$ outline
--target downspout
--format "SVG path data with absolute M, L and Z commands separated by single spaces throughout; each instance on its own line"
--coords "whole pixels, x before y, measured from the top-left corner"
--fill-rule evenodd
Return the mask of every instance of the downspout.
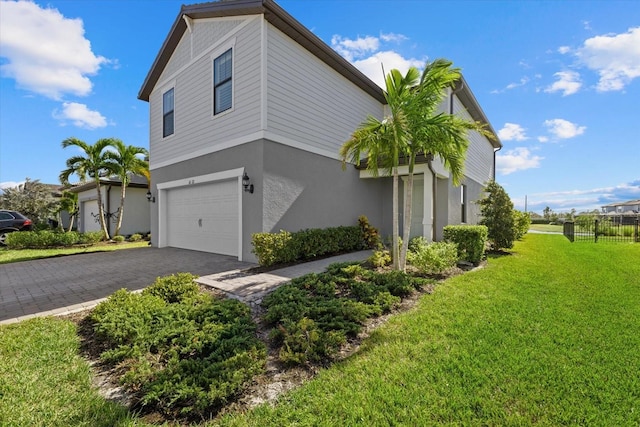
M 504 147 L 500 146 L 499 148 L 495 149 L 494 148 L 493 157 L 493 164 L 492 175 L 492 179 L 495 183 L 496 175 L 496 153 L 502 149 Z

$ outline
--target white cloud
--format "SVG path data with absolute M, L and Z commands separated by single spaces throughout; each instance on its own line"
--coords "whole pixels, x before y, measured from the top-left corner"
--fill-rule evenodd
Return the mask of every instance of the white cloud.
M 107 126 L 106 118 L 97 111 L 89 110 L 85 104 L 83 104 L 72 102 L 66 102 L 62 104 L 62 111 L 58 112 L 57 110 L 53 112 L 53 117 L 59 120 L 65 125 L 67 121 L 71 121 L 73 125 L 78 127 L 92 130 L 97 128 L 101 128 Z
M 547 127 L 549 131 L 555 138 L 562 139 L 567 139 L 575 137 L 584 133 L 586 126 L 579 126 L 576 124 L 563 119 L 554 119 L 550 120 L 545 120 L 543 124 Z
M 542 143 L 548 142 L 549 140 L 549 138 L 545 136 L 541 136 L 537 137 L 537 140 Z
M 558 48 L 558 52 L 561 54 L 564 54 L 569 53 L 571 49 L 570 48 L 569 46 L 561 46 Z
M 334 50 L 335 50 L 346 59 L 351 62 L 356 58 L 358 58 L 370 53 L 379 50 L 380 42 L 379 38 L 371 36 L 359 37 L 355 40 L 342 37 L 338 35 L 334 35 L 331 40 L 331 44 Z
M 390 51 L 378 52 L 364 59 L 352 62 L 356 67 L 382 88 L 385 87 L 384 75 L 382 71 L 382 66 L 384 66 L 384 72 L 388 74 L 391 69 L 397 69 L 404 74 L 411 67 L 422 68 L 426 62 L 420 60 L 412 59 L 406 59 L 396 52 Z
M 498 130 L 498 136 L 500 140 L 507 141 L 515 140 L 516 141 L 522 141 L 528 139 L 525 133 L 525 129 L 520 126 L 520 125 L 512 123 L 505 123 L 502 129 Z
M 92 81 L 87 77 L 97 73 L 102 65 L 110 61 L 105 58 L 94 54 L 91 49 L 91 44 L 84 36 L 83 20 L 66 18 L 58 10 L 51 8 L 42 8 L 36 4 L 28 1 L 3 1 L 0 4 L 2 11 L 0 15 L 0 24 L 2 31 L 0 46 L 1 55 L 8 60 L 0 66 L 1 76 L 15 79 L 19 87 L 58 100 L 66 93 L 84 97 L 92 91 Z
M 354 39 L 345 38 L 339 35 L 333 35 L 331 42 L 332 48 L 349 61 L 373 81 L 381 87 L 385 88 L 384 75 L 382 69 L 383 66 L 386 74 L 392 69 L 398 69 L 404 74 L 411 67 L 422 68 L 426 62 L 424 59 L 406 58 L 396 51 L 384 48 L 384 43 L 400 43 L 409 39 L 405 36 L 400 34 L 388 33 L 389 34 L 381 33 L 380 37 L 369 36 L 361 37 Z
M 23 182 L 25 181 L 17 182 L 10 181 L 6 181 L 4 182 L 0 182 L 0 190 L 11 188 L 15 188 L 25 183 Z
M 405 36 L 401 34 L 389 33 L 381 33 L 379 38 L 385 42 L 393 42 L 400 43 L 400 42 L 408 40 L 408 37 Z
M 599 74 L 600 78 L 596 88 L 600 92 L 621 90 L 634 79 L 640 77 L 640 27 L 630 28 L 626 33 L 598 36 L 587 39 L 578 51 L 577 55 L 582 63 Z
M 529 149 L 522 147 L 518 147 L 507 151 L 503 154 L 499 152 L 496 157 L 496 169 L 500 174 L 505 175 L 518 171 L 534 168 L 538 168 L 543 157 L 532 155 Z
M 565 96 L 571 95 L 577 92 L 581 88 L 582 84 L 580 80 L 580 74 L 574 71 L 560 71 L 553 75 L 559 79 L 543 91 L 551 93 L 562 91 L 562 95 Z
M 574 208 L 579 212 L 584 211 L 589 211 L 595 209 L 599 210 L 601 206 L 614 202 L 640 199 L 640 180 L 606 187 L 601 187 L 583 190 L 569 190 L 530 194 L 528 206 L 532 210 L 541 212 L 547 205 L 555 211 L 568 211 Z M 523 205 L 522 201 L 519 205 Z

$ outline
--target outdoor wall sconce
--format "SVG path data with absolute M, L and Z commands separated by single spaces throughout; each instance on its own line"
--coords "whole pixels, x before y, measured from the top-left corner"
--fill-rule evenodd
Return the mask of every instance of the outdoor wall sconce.
M 149 190 L 146 194 L 147 201 L 151 203 L 155 203 L 155 198 Z
M 250 179 L 246 172 L 247 171 L 245 171 L 242 177 L 242 184 L 245 192 L 253 193 L 254 191 L 254 185 L 250 183 Z

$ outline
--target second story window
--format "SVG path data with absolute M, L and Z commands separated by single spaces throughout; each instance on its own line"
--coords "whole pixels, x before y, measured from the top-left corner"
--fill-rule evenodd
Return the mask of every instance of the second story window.
M 221 113 L 232 108 L 232 50 L 231 48 L 214 60 L 214 92 L 214 115 Z
M 174 132 L 174 88 L 172 88 L 163 94 L 163 137 L 171 136 Z

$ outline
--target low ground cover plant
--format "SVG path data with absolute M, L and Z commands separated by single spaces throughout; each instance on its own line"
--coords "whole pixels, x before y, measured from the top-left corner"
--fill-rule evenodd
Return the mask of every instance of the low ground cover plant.
M 122 383 L 138 399 L 137 406 L 145 410 L 157 410 L 169 417 L 203 418 L 219 409 L 243 390 L 255 375 L 263 371 L 266 359 L 265 346 L 256 338 L 256 324 L 252 321 L 249 307 L 235 300 L 218 298 L 200 292 L 191 274 L 183 273 L 158 279 L 152 286 L 137 294 L 122 290 L 118 291 L 94 309 L 90 316 L 96 334 L 104 342 L 105 348 L 101 355 L 102 360 L 123 370 Z
M 308 275 L 295 279 L 279 288 L 264 299 L 262 306 L 265 310 L 264 320 L 272 329 L 270 336 L 279 347 L 279 356 L 281 361 L 291 364 L 317 363 L 330 360 L 347 340 L 356 336 L 367 319 L 390 311 L 400 303 L 401 299 L 429 281 L 413 277 L 398 271 L 378 272 L 367 269 L 358 264 L 348 263 L 338 263 L 330 266 L 325 273 Z

